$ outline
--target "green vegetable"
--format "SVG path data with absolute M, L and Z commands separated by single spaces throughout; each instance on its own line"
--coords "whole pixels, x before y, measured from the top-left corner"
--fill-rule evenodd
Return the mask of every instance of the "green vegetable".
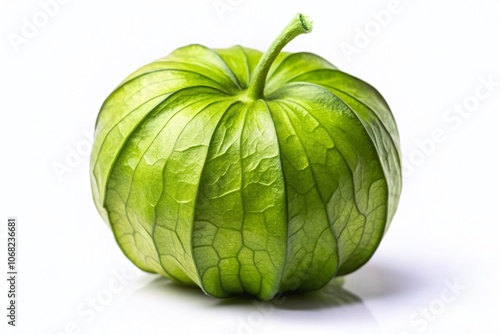
M 312 30 L 311 20 L 299 13 L 265 53 L 239 46 L 215 50 L 199 45 L 191 45 L 177 49 L 167 56 L 141 68 L 127 77 L 105 101 L 97 119 L 91 163 L 92 187 L 95 203 L 101 215 L 109 224 L 119 245 L 126 256 L 141 269 L 181 282 L 200 286 L 205 293 L 217 297 L 252 295 L 267 301 L 278 293 L 294 290 L 308 291 L 321 288 L 334 277 L 348 274 L 366 263 L 373 254 L 396 211 L 402 185 L 398 131 L 390 109 L 380 94 L 368 84 L 339 70 L 324 59 L 314 54 L 280 52 L 294 37 Z

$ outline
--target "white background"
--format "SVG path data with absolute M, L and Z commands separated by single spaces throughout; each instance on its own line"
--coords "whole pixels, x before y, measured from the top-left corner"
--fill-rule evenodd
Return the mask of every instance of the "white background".
M 1 262 L 2 274 L 6 271 L 5 225 L 8 215 L 19 217 L 19 293 L 18 326 L 13 329 L 6 325 L 6 280 L 0 275 L 1 333 L 27 333 L 302 333 L 307 330 L 316 333 L 499 333 L 498 302 L 500 298 L 499 181 L 500 34 L 500 2 L 496 0 L 453 1 L 403 0 L 385 27 L 377 23 L 373 13 L 388 8 L 389 0 L 329 1 L 200 0 L 196 1 L 66 1 L 44 23 L 41 4 L 33 0 L 0 0 L 0 141 L 1 153 L 0 178 Z M 309 51 L 325 57 L 341 69 L 362 78 L 377 87 L 387 99 L 398 122 L 406 168 L 400 208 L 377 253 L 365 267 L 347 277 L 343 292 L 331 287 L 313 295 L 287 297 L 280 305 L 256 304 L 246 300 L 216 300 L 195 289 L 187 289 L 136 269 L 120 252 L 107 226 L 100 219 L 90 196 L 88 140 L 101 104 L 114 87 L 133 70 L 186 44 L 199 43 L 215 48 L 239 44 L 263 50 L 298 11 L 310 15 L 315 23 L 313 33 L 296 38 L 286 49 L 290 51 Z M 14 35 L 21 36 L 27 20 L 40 26 L 18 46 L 10 42 Z M 66 165 L 70 159 L 69 171 L 58 176 L 53 166 Z M 90 303 L 94 297 L 101 301 L 92 317 Z M 359 32 L 368 29 L 370 37 L 363 45 Z M 494 83 L 488 91 L 481 82 L 488 79 Z M 229 7 L 223 13 L 214 7 L 222 3 Z M 341 50 L 350 46 L 357 49 L 353 55 Z M 429 142 L 437 130 L 439 142 Z M 463 117 L 452 110 L 465 109 Z M 480 101 L 473 94 L 482 93 Z M 115 278 L 123 273 L 122 282 Z

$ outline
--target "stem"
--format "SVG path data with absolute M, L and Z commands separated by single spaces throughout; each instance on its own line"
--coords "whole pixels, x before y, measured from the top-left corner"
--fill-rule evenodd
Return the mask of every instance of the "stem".
M 263 97 L 264 88 L 268 71 L 283 47 L 296 37 L 304 33 L 308 33 L 312 31 L 312 21 L 306 16 L 298 13 L 293 19 L 274 41 L 266 52 L 261 57 L 257 65 L 247 91 L 247 97 L 253 100 L 257 100 Z

